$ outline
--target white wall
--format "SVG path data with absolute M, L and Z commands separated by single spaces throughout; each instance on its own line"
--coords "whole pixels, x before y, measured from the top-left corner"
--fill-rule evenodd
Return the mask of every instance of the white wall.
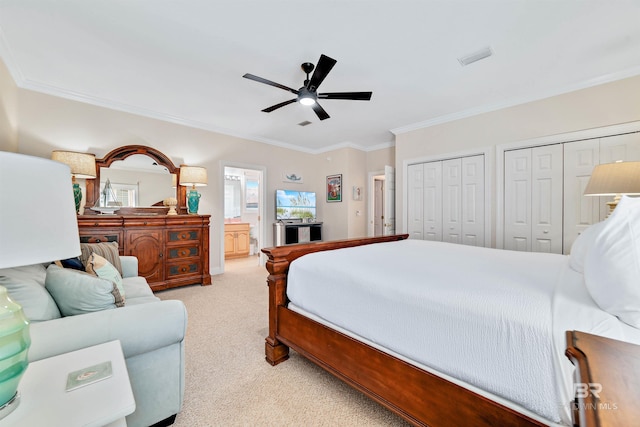
M 397 231 L 406 230 L 406 214 L 403 210 L 403 166 L 408 160 L 430 156 L 488 148 L 495 154 L 495 147 L 500 144 L 636 121 L 640 120 L 640 76 L 626 79 L 500 110 L 396 135 L 396 191 Z M 495 195 L 492 204 L 492 241 L 495 246 Z M 496 183 L 495 170 L 491 170 L 491 182 Z M 492 194 L 497 194 L 494 187 Z

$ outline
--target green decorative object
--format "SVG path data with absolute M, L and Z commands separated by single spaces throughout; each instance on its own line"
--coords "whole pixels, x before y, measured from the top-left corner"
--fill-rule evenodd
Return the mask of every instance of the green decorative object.
M 75 206 L 76 213 L 79 213 L 81 203 L 82 199 L 82 191 L 79 184 L 74 179 L 73 186 L 73 192 L 74 196 Z
M 199 200 L 201 196 L 201 194 L 196 190 L 195 189 L 191 189 L 188 194 L 187 196 L 188 214 L 197 214 L 199 206 Z
M 29 323 L 24 314 L 20 305 L 11 300 L 5 287 L 0 286 L 0 410 L 0 419 L 12 412 L 17 406 L 19 401 L 18 384 L 28 365 L 28 350 L 31 343 L 29 332 Z

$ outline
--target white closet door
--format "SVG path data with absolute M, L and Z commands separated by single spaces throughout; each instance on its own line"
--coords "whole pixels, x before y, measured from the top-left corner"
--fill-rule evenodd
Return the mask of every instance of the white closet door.
M 424 174 L 424 164 L 408 165 L 408 199 L 407 203 L 408 213 L 408 228 L 409 238 L 418 239 L 424 239 L 423 229 L 424 219 L 424 213 L 423 209 L 424 205 L 424 183 L 425 179 Z
M 424 163 L 424 205 L 423 209 L 424 215 L 424 221 L 423 226 L 425 240 L 442 241 L 443 235 L 443 216 L 442 165 L 442 161 Z
M 504 248 L 509 250 L 532 251 L 531 236 L 531 149 L 521 149 L 519 150 L 505 151 L 504 158 Z
M 564 202 L 563 253 L 569 254 L 571 246 L 579 234 L 590 225 L 599 221 L 599 206 L 598 197 L 584 197 L 584 191 L 594 167 L 600 163 L 600 145 L 598 139 L 592 139 L 565 143 L 564 147 Z
M 484 218 L 485 208 L 484 204 L 485 196 L 484 155 L 479 155 L 462 158 L 462 221 L 462 243 L 475 246 L 485 246 Z
M 563 214 L 563 148 L 560 144 L 531 148 L 531 198 L 532 252 L 562 253 L 563 226 L 562 222 Z
M 462 228 L 461 226 L 462 214 L 461 198 L 462 194 L 461 187 L 462 183 L 461 179 L 461 175 L 462 162 L 460 158 L 448 160 L 442 162 L 442 184 L 443 192 L 442 197 L 443 237 L 443 241 L 454 243 L 462 243 Z

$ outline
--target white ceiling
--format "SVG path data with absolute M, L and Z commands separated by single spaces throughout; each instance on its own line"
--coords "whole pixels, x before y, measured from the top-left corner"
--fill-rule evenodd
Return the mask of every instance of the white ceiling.
M 20 87 L 214 131 L 313 152 L 349 145 L 367 150 L 392 145 L 395 133 L 640 74 L 640 0 L 502 0 L 344 1 L 94 0 L 0 0 L 0 54 Z M 246 72 L 298 89 L 305 77 L 299 66 L 302 62 L 316 63 L 321 53 L 338 60 L 336 65 L 321 86 L 319 92 L 374 91 L 371 102 L 334 100 L 320 101 L 332 118 L 320 122 L 310 108 L 294 103 L 268 114 L 259 110 L 294 97 L 286 91 L 242 78 Z M 457 59 L 489 45 L 494 56 L 462 68 Z M 306 119 L 313 123 L 307 127 L 297 126 Z

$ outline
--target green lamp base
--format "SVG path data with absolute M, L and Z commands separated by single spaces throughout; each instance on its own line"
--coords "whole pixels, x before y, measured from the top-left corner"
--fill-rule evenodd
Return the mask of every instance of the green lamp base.
M 18 406 L 20 402 L 20 395 L 18 391 L 16 391 L 15 395 L 6 403 L 4 405 L 0 406 L 0 420 L 4 418 L 14 411 Z

